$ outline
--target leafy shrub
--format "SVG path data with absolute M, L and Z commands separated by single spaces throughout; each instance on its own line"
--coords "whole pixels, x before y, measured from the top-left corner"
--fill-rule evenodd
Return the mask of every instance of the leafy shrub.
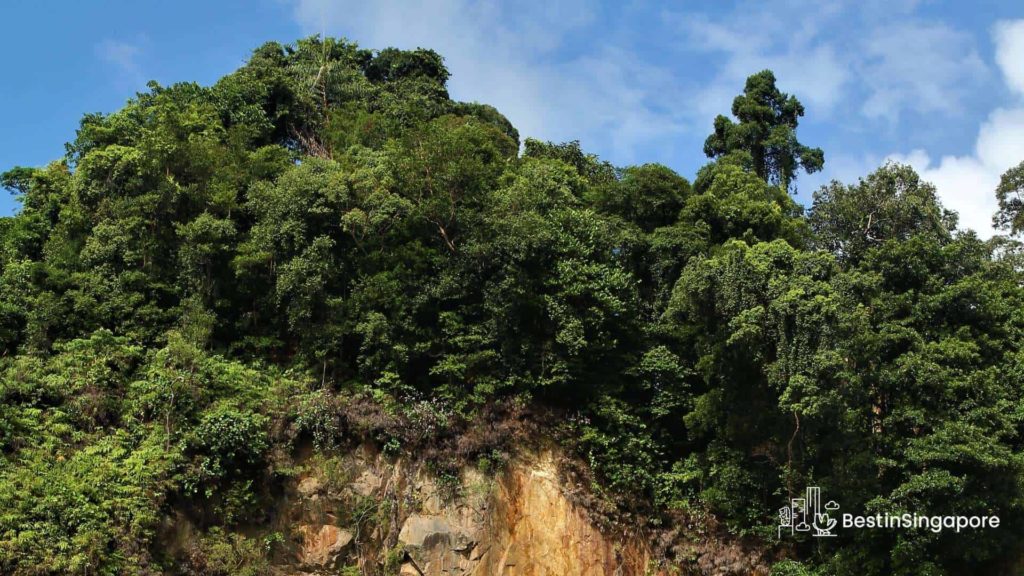
M 263 462 L 269 445 L 267 431 L 268 417 L 246 410 L 240 410 L 229 404 L 221 404 L 205 413 L 194 428 L 183 440 L 183 452 L 189 459 L 185 481 L 186 490 L 192 493 L 203 492 L 209 497 L 218 485 L 248 478 Z

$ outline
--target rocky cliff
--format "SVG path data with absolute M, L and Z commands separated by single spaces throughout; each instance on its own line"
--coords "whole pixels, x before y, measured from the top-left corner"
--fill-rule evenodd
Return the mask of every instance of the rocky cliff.
M 345 569 L 363 574 L 444 575 L 638 575 L 647 573 L 650 553 L 642 538 L 617 538 L 601 533 L 582 510 L 570 502 L 560 478 L 556 454 L 548 450 L 521 455 L 495 474 L 485 474 L 476 468 L 464 467 L 459 478 L 437 476 L 418 464 L 401 458 L 391 459 L 364 448 L 329 467 L 312 462 L 304 467 L 283 502 L 285 512 L 278 523 L 290 546 L 280 558 L 282 571 L 297 574 L 336 574 Z
M 763 552 L 746 546 L 714 528 L 712 518 L 695 519 L 655 533 L 625 526 L 631 522 L 595 522 L 595 501 L 571 472 L 580 464 L 555 447 L 524 449 L 496 469 L 487 461 L 452 472 L 438 472 L 424 459 L 385 455 L 369 442 L 357 448 L 316 451 L 297 457 L 279 472 L 290 478 L 273 499 L 264 520 L 242 531 L 243 537 L 210 545 L 209 535 L 195 526 L 195 516 L 179 512 L 167 525 L 162 537 L 167 553 L 190 567 L 188 574 L 208 573 L 215 564 L 221 572 L 235 574 L 409 576 L 638 576 L 642 575 L 765 576 L 768 572 Z M 269 562 L 254 572 L 230 568 L 231 561 L 215 563 L 210 557 L 240 558 L 246 547 Z M 260 543 L 261 550 L 251 550 L 252 542 Z

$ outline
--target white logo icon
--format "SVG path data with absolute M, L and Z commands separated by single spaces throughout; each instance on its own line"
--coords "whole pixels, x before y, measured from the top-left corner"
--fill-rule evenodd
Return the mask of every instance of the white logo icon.
M 821 498 L 821 489 L 817 487 L 807 487 L 805 498 L 792 498 L 789 506 L 785 506 L 779 510 L 779 526 L 778 533 L 780 539 L 784 530 L 788 530 L 790 534 L 811 532 L 813 537 L 835 537 L 833 530 L 839 521 L 831 515 L 841 507 L 834 501 L 829 501 L 822 507 L 820 502 Z

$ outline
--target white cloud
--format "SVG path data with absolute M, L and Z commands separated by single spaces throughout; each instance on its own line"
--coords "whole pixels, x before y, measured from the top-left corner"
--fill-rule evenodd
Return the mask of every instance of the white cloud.
M 445 0 L 406 2 L 399 0 L 361 1 L 297 0 L 295 7 L 297 19 L 307 32 L 334 35 L 358 34 L 357 41 L 371 47 L 397 46 L 401 48 L 430 47 L 443 55 L 452 74 L 448 87 L 454 98 L 483 102 L 494 106 L 511 120 L 522 135 L 554 140 L 582 139 L 585 146 L 614 151 L 618 162 L 630 162 L 637 145 L 680 132 L 682 123 L 670 99 L 673 76 L 655 66 L 643 65 L 625 46 L 603 41 L 584 53 L 564 61 L 551 56 L 574 35 L 586 29 L 596 17 L 591 3 L 580 0 L 553 0 L 512 5 L 471 0 Z
M 944 24 L 927 24 L 910 20 L 875 28 L 864 41 L 859 55 L 862 60 L 856 64 L 861 69 L 860 76 L 869 88 L 869 95 L 861 110 L 869 118 L 883 117 L 895 121 L 903 110 L 913 110 L 919 113 L 943 112 L 954 113 L 959 108 L 968 89 L 987 73 L 987 68 L 979 56 L 969 35 L 956 31 Z
M 724 56 L 724 65 L 710 84 L 704 87 L 697 103 L 703 115 L 727 110 L 732 97 L 748 75 L 764 68 L 773 69 L 783 89 L 796 94 L 815 116 L 829 115 L 840 105 L 856 101 L 863 116 L 895 123 L 903 111 L 955 113 L 960 109 L 968 89 L 986 74 L 987 68 L 979 56 L 972 37 L 945 24 L 922 21 L 913 15 L 917 2 L 888 0 L 875 2 L 784 0 L 770 3 L 741 2 L 737 8 L 713 19 L 701 14 L 670 12 L 664 15 L 665 22 L 682 32 L 687 49 Z
M 924 150 L 917 149 L 906 155 L 894 154 L 887 159 L 910 165 L 920 174 L 923 179 L 935 185 L 940 199 L 945 207 L 956 211 L 959 215 L 959 227 L 973 229 L 983 238 L 988 238 L 996 233 L 992 226 L 992 216 L 997 208 L 993 191 L 998 180 L 998 174 L 973 156 L 947 156 L 935 163 Z
M 1024 160 L 1024 107 L 996 108 L 979 128 L 973 153 L 962 156 L 946 156 L 936 161 L 924 150 L 915 150 L 906 155 L 894 154 L 890 159 L 910 164 L 924 179 L 933 183 L 946 207 L 956 210 L 960 215 L 960 227 L 973 229 L 984 239 L 997 233 L 992 224 L 992 217 L 998 207 L 994 191 L 1003 172 Z M 1024 74 L 1020 67 L 1021 51 L 1024 47 L 1024 20 L 999 22 L 992 34 L 996 45 L 997 62 L 1010 88 L 1024 95 Z
M 1009 87 L 1020 94 L 1024 94 L 1024 19 L 1012 21 L 1004 21 L 997 23 L 994 29 L 994 35 L 997 47 L 996 52 L 996 60 Z
M 105 62 L 112 65 L 118 75 L 120 81 L 140 87 L 143 82 L 138 60 L 142 51 L 139 45 L 111 39 L 107 39 L 95 45 L 94 49 L 96 56 Z
M 839 3 L 824 3 L 807 12 L 800 19 L 793 19 L 787 6 L 773 5 L 747 6 L 716 21 L 702 14 L 668 12 L 663 15 L 664 22 L 683 33 L 684 48 L 692 51 L 723 54 L 726 60 L 712 82 L 700 89 L 696 99 L 697 112 L 708 124 L 715 115 L 728 111 L 732 101 L 749 75 L 764 69 L 772 69 L 783 89 L 797 94 L 807 107 L 821 114 L 829 113 L 844 95 L 843 87 L 850 79 L 849 68 L 834 46 L 821 40 L 821 33 L 840 7 Z
M 617 163 L 700 157 L 699 146 L 715 114 L 726 112 L 749 74 L 768 67 L 776 73 L 782 89 L 800 96 L 811 118 L 833 117 L 839 128 L 867 133 L 870 120 L 884 121 L 894 130 L 908 129 L 900 117 L 911 111 L 934 125 L 936 115 L 954 116 L 964 109 L 966 95 L 989 76 L 972 37 L 947 25 L 923 20 L 914 14 L 917 0 L 829 0 L 781 0 L 771 3 L 743 2 L 730 12 L 710 17 L 694 12 L 656 12 L 659 29 L 632 38 L 617 22 L 627 20 L 630 8 L 594 4 L 585 0 L 539 0 L 512 4 L 483 0 L 292 0 L 297 20 L 306 32 L 348 36 L 369 47 L 433 48 L 444 55 L 452 76 L 449 86 L 454 98 L 494 104 L 526 136 L 555 140 L 580 139 L 586 148 L 601 152 Z M 973 154 L 933 159 L 924 150 L 898 157 L 913 163 L 937 185 L 945 203 L 961 213 L 961 223 L 989 236 L 994 181 L 1017 152 L 1010 130 L 1021 129 L 1015 108 L 996 110 L 979 130 Z M 1024 94 L 1024 23 L 1009 22 L 996 25 L 997 60 L 1010 87 Z M 862 174 L 883 155 L 860 155 L 838 150 L 828 152 L 827 173 L 804 178 L 804 187 L 828 176 L 847 180 Z M 669 33 L 679 38 L 674 44 L 659 44 L 657 58 L 651 55 L 650 37 Z M 714 56 L 714 76 L 701 82 L 692 75 L 693 65 L 705 70 Z

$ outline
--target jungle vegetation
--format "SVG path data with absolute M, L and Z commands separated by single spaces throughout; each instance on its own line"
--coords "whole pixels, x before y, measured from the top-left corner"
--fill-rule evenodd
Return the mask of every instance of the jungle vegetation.
M 432 50 L 367 50 L 345 40 L 311 37 L 290 45 L 266 43 L 242 67 L 211 86 L 151 84 L 116 113 L 85 115 L 64 157 L 44 167 L 8 169 L 1 181 L 22 203 L 17 215 L 0 219 L 0 572 L 7 574 L 150 574 L 195 572 L 160 547 L 159 527 L 172 509 L 191 514 L 206 532 L 207 573 L 259 573 L 275 542 L 238 529 L 259 524 L 266 500 L 289 473 L 279 456 L 305 441 L 327 451 L 361 433 L 393 452 L 424 450 L 511 414 L 526 414 L 590 465 L 598 494 L 651 528 L 711 514 L 729 535 L 759 541 L 779 559 L 776 574 L 945 575 L 987 573 L 1019 559 L 1024 533 L 1024 293 L 1018 235 L 1024 227 L 1024 163 L 1006 174 L 998 190 L 1000 237 L 985 242 L 966 230 L 910 167 L 889 163 L 853 183 L 828 183 L 802 208 L 790 193 L 800 174 L 821 170 L 826 154 L 796 139 L 803 108 L 796 97 L 781 92 L 770 70 L 754 74 L 706 140 L 707 163 L 690 180 L 659 164 L 616 167 L 571 143 L 524 140 L 499 110 L 449 99 L 444 59 Z M 850 512 L 999 515 L 1000 529 L 960 532 L 860 530 L 825 541 L 776 539 L 776 510 L 807 485 L 818 486 Z M 438 471 L 476 459 L 500 466 L 510 449 L 492 438 L 458 454 L 436 450 Z

